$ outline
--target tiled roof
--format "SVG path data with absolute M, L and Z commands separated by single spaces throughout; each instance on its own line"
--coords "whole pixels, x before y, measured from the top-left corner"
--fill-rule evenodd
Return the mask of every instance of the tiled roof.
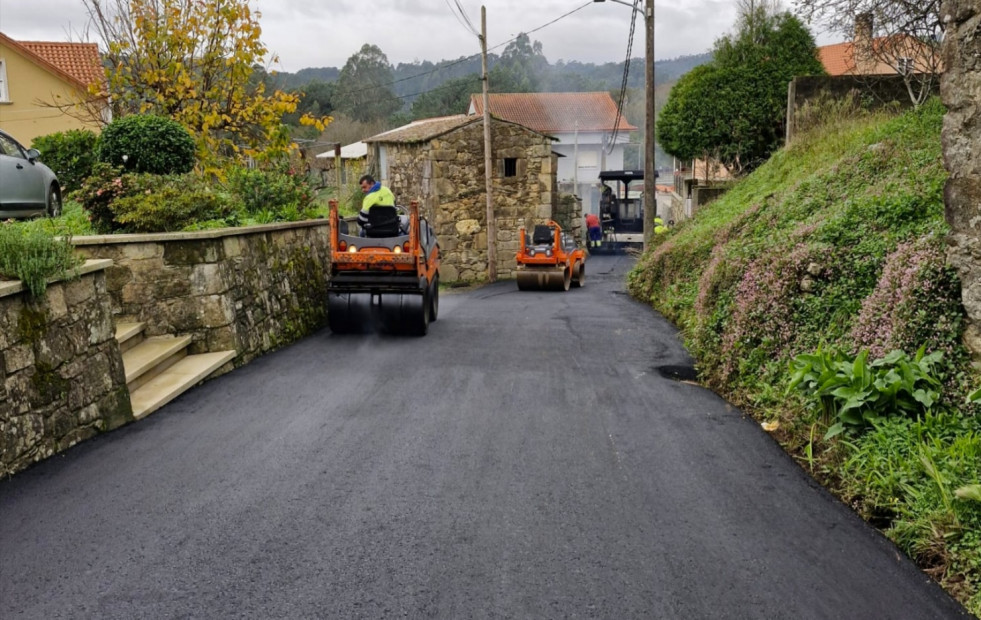
M 613 131 L 617 115 L 617 106 L 608 92 L 587 92 L 583 93 L 531 93 L 489 94 L 490 113 L 495 117 L 523 125 L 541 133 L 549 134 L 579 131 Z M 478 116 L 483 113 L 482 95 L 471 95 L 471 108 Z M 619 131 L 632 131 L 637 129 L 621 117 L 619 123 Z
M 21 45 L 85 85 L 96 83 L 102 83 L 105 79 L 97 44 L 93 43 L 81 43 L 21 41 Z
M 85 90 L 89 84 L 96 83 L 104 85 L 105 79 L 97 44 L 93 43 L 78 43 L 23 41 L 16 41 L 0 32 L 0 41 L 31 58 L 40 66 Z
M 844 75 L 853 73 L 855 68 L 854 57 L 854 44 L 849 42 L 835 44 L 819 47 L 818 50 L 819 58 L 827 73 L 832 76 Z
M 896 69 L 891 65 L 876 58 L 870 58 L 863 62 L 859 69 L 855 56 L 855 45 L 853 41 L 818 47 L 819 58 L 828 74 L 832 76 L 847 75 L 892 75 L 897 73 Z M 890 47 L 885 56 L 897 57 L 906 55 L 900 50 L 908 50 L 909 56 L 918 56 L 917 66 L 922 66 L 923 59 L 928 58 L 934 53 L 929 47 L 922 44 L 909 37 L 897 35 L 891 37 L 881 37 L 873 39 L 871 43 L 877 51 Z M 940 63 L 928 63 L 929 67 Z
M 398 128 L 365 139 L 364 142 L 390 142 L 403 143 L 424 142 L 470 123 L 479 122 L 481 119 L 461 114 L 450 116 L 417 120 Z

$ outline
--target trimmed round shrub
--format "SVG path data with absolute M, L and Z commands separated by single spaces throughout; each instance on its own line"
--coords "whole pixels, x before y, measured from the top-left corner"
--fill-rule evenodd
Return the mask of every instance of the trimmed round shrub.
M 183 174 L 193 169 L 195 162 L 195 144 L 193 138 L 186 128 L 174 120 L 159 116 L 141 114 L 122 117 L 109 124 L 102 133 L 98 150 L 99 161 L 123 168 L 128 172 L 159 174 Z
M 41 154 L 41 161 L 56 173 L 64 193 L 79 189 L 82 183 L 91 173 L 93 165 L 96 161 L 95 153 L 99 138 L 93 131 L 81 129 L 73 129 L 65 132 L 58 132 L 34 138 L 32 144 Z

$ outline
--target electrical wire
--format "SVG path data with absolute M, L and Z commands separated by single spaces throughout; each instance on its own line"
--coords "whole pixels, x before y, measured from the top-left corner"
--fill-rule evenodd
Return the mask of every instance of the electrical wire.
M 638 5 L 640 0 L 634 0 L 625 62 L 623 75 L 617 108 L 617 112 L 614 126 L 607 149 L 607 154 L 612 153 L 616 143 L 625 98 L 632 52 L 632 47 L 633 43 Z M 653 59 L 645 59 L 645 62 L 653 62 Z
M 477 30 L 473 25 L 468 15 L 460 3 L 460 0 L 453 0 L 459 12 L 463 17 L 468 27 L 470 32 L 475 36 L 479 36 L 479 32 Z
M 444 0 L 450 11 L 461 25 L 470 33 L 475 36 L 478 34 L 475 30 L 467 15 L 460 5 L 459 0 L 454 0 L 456 8 L 450 2 L 450 0 Z

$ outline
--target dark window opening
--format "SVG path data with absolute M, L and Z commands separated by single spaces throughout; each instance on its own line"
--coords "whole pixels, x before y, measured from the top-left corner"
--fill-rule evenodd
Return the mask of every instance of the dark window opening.
M 504 168 L 503 177 L 515 177 L 517 174 L 517 158 L 504 158 Z

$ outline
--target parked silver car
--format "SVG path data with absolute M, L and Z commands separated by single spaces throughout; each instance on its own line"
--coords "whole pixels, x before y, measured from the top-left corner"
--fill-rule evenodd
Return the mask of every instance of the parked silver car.
M 60 216 L 62 209 L 61 189 L 56 174 L 39 160 L 41 154 L 35 149 L 26 149 L 8 134 L 0 130 L 0 219 L 46 215 L 52 217 Z

